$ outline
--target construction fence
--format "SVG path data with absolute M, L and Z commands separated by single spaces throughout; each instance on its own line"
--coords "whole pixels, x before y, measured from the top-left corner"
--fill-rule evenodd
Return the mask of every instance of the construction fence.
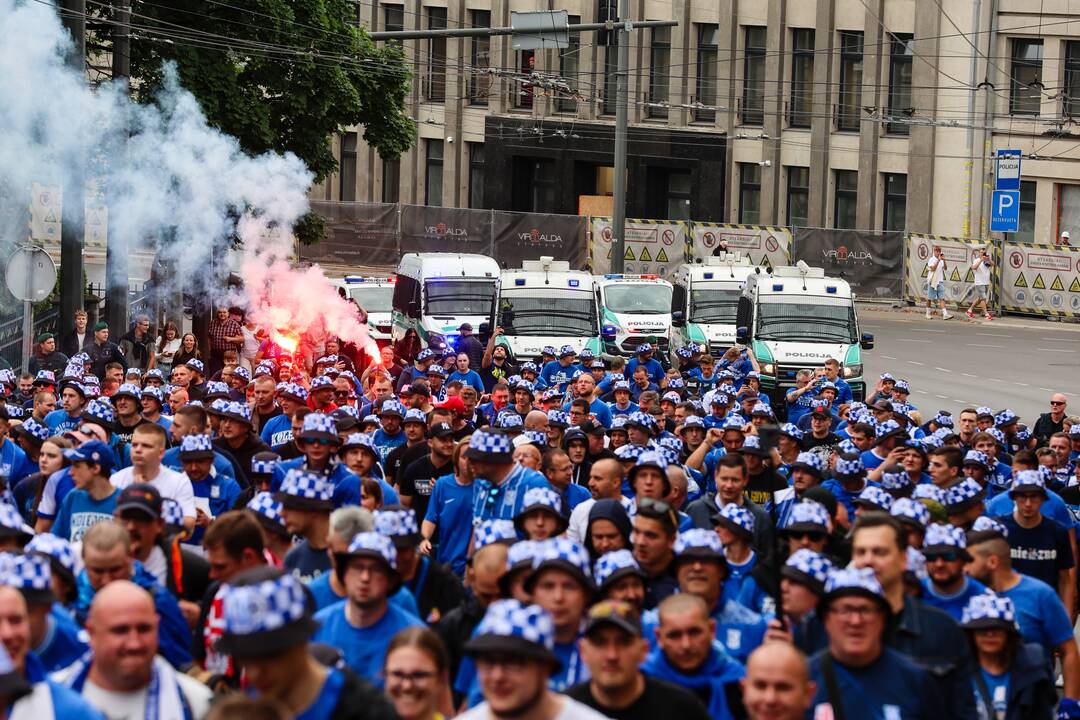
M 624 272 L 669 278 L 679 265 L 726 251 L 740 251 L 754 263 L 771 266 L 789 265 L 800 260 L 847 281 L 861 300 L 925 303 L 927 262 L 935 246 L 941 246 L 946 263 L 946 300 L 955 307 L 968 304 L 975 277 L 971 266 L 980 249 L 989 246 L 994 265 L 991 282 L 991 307 L 1000 311 L 1048 317 L 1080 318 L 1080 248 L 981 240 L 914 233 L 846 230 L 628 218 L 623 254 Z M 520 266 L 521 261 L 547 255 L 600 275 L 612 270 L 612 218 L 388 204 L 312 202 L 312 208 L 327 220 L 327 236 L 321 243 L 299 247 L 299 257 L 339 271 L 392 271 L 403 252 L 473 252 L 489 255 L 506 267 Z

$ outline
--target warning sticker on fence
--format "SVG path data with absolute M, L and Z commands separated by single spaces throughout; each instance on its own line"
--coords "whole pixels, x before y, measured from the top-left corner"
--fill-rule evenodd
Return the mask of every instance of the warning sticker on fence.
M 625 228 L 624 272 L 628 274 L 655 274 L 668 278 L 681 263 L 686 262 L 688 245 L 688 232 L 686 223 L 666 220 L 626 220 Z M 611 273 L 611 255 L 614 235 L 610 218 L 593 216 L 591 220 L 590 252 L 592 271 L 597 274 Z
M 1003 304 L 1011 309 L 1035 314 L 1068 315 L 1080 314 L 1080 295 L 1067 295 L 1066 293 L 1080 293 L 1080 248 L 1061 247 L 1007 243 L 1004 252 L 1006 261 L 1003 265 Z

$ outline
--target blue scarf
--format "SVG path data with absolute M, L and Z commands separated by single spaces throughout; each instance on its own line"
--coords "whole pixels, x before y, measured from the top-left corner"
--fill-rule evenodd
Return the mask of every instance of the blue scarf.
M 746 669 L 726 653 L 718 641 L 713 641 L 711 652 L 700 670 L 693 675 L 688 675 L 673 667 L 659 648 L 652 650 L 642 667 L 644 673 L 659 680 L 668 682 L 694 690 L 709 689 L 709 698 L 708 713 L 713 720 L 728 720 L 732 717 L 726 698 L 725 686 L 743 677 Z

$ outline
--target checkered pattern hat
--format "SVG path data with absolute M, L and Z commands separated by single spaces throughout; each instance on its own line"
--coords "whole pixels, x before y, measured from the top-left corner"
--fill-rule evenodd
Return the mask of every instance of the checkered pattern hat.
M 861 459 L 857 454 L 850 457 L 845 457 L 841 456 L 837 458 L 834 470 L 834 474 L 838 476 L 853 477 L 861 477 L 865 472 L 865 467 Z
M 897 422 L 890 419 L 878 425 L 875 431 L 876 438 L 880 441 L 891 435 L 903 433 L 903 430 Z
M 163 382 L 165 381 L 165 377 L 161 370 L 157 368 L 153 368 L 144 372 L 144 381 L 147 381 L 153 378 L 160 380 Z
M 825 592 L 827 596 L 846 593 L 868 594 L 884 602 L 884 592 L 872 568 L 834 568 L 828 574 L 825 585 Z
M 965 533 L 963 529 L 955 526 L 938 523 L 933 523 L 927 527 L 923 545 L 925 551 L 935 547 L 946 547 L 960 549 L 965 549 L 967 545 Z
M 206 391 L 205 398 L 209 400 L 218 399 L 228 399 L 231 395 L 229 387 L 226 383 L 218 381 L 210 381 L 206 383 Z
M 56 384 L 55 375 L 53 371 L 45 370 L 41 370 L 35 375 L 34 384 L 42 383 L 47 384 Z
M 944 505 L 947 500 L 947 492 L 944 490 L 930 483 L 916 484 L 911 497 L 916 500 L 929 500 Z
M 735 430 L 733 431 L 743 432 L 743 428 L 746 422 L 740 416 L 732 414 L 727 416 L 720 428 L 723 431 Z
M 23 591 L 48 592 L 51 588 L 51 565 L 49 559 L 39 554 L 18 554 L 12 553 L 4 563 L 3 574 L 0 578 L 0 583 Z
M 594 566 L 594 577 L 598 586 L 602 592 L 607 584 L 630 574 L 636 575 L 644 579 L 645 575 L 630 550 L 626 549 L 621 549 L 603 554 L 596 562 Z
M 14 371 L 9 368 L 0 369 L 0 383 L 4 384 L 13 385 L 16 383 L 16 377 Z
M 564 397 L 564 393 L 560 391 L 556 386 L 548 389 L 542 393 L 539 399 L 543 402 L 557 401 L 561 402 Z
M 894 390 L 898 390 L 904 392 L 910 392 L 910 388 L 908 382 L 903 379 L 899 379 L 895 381 Z
M 909 498 L 899 498 L 894 501 L 889 511 L 891 515 L 902 522 L 906 521 L 910 523 L 916 524 L 923 528 L 927 527 L 930 521 L 930 516 L 929 511 L 925 505 L 917 500 Z
M 639 411 L 635 411 L 626 416 L 626 422 L 627 426 L 634 426 L 642 428 L 649 431 L 653 425 L 652 417 L 646 413 Z
M 834 567 L 831 561 L 825 556 L 807 548 L 800 548 L 790 555 L 781 571 L 783 576 L 800 581 L 808 585 L 819 594 L 823 593 L 829 573 Z
M 588 360 L 592 360 L 595 356 L 594 352 L 590 348 L 585 348 L 578 354 L 580 359 L 584 361 Z
M 245 383 L 250 381 L 251 377 L 250 373 L 246 367 L 238 366 L 233 370 L 234 376 L 241 378 Z
M 794 440 L 801 440 L 804 434 L 797 426 L 791 423 L 783 423 L 779 429 L 779 433 L 788 437 Z
M 952 417 L 944 411 L 942 411 L 935 415 L 933 421 L 936 425 L 947 428 L 954 428 L 954 423 Z
M 791 466 L 792 470 L 797 469 L 802 469 L 810 472 L 819 478 L 823 478 L 826 471 L 826 464 L 824 459 L 818 454 L 809 452 L 800 452 L 797 456 L 796 460 Z
M 201 374 L 205 374 L 205 368 L 204 363 L 200 360 L 192 358 L 188 360 L 185 364 L 188 368 L 196 371 Z
M 715 531 L 701 528 L 693 528 L 684 532 L 678 533 L 674 546 L 674 553 L 676 557 L 694 555 L 699 555 L 724 557 L 722 543 Z
M 667 401 L 676 404 L 680 403 L 682 399 L 678 393 L 673 391 L 668 391 L 670 392 L 665 392 L 661 399 L 663 401 Z
M 486 431 L 478 429 L 470 438 L 468 451 L 466 451 L 467 457 L 475 458 L 480 460 L 491 459 L 498 461 L 511 457 L 513 449 L 512 440 L 509 436 L 498 432 Z
M 663 446 L 656 447 L 656 452 L 661 456 L 667 465 L 675 465 L 679 464 L 680 455 L 679 451 L 669 447 Z
M 989 471 L 991 469 L 990 458 L 984 453 L 977 450 L 969 450 L 965 455 L 963 462 L 963 465 L 978 465 Z
M 1015 439 L 1020 442 L 1027 442 L 1031 437 L 1031 432 L 1026 426 L 1020 425 L 1015 433 Z
M 333 387 L 333 379 L 325 375 L 321 375 L 312 379 L 310 383 L 310 391 L 313 392 L 321 389 Z
M 877 486 L 869 485 L 863 489 L 854 501 L 856 505 L 861 505 L 886 512 L 890 511 L 893 502 L 893 498 L 888 492 Z
M 556 349 L 550 345 L 545 345 L 541 350 L 541 355 L 544 356 L 544 355 L 555 356 L 557 355 Z
M 621 415 L 613 417 L 609 430 L 609 434 L 618 431 L 626 432 L 627 417 Z
M 980 516 L 974 520 L 971 530 L 972 533 L 978 533 L 997 534 L 1007 539 L 1008 535 L 1008 528 L 998 521 L 986 516 Z
M 513 543 L 517 541 L 517 531 L 512 521 L 503 519 L 489 519 L 483 521 L 474 529 L 473 548 L 474 553 L 484 547 L 496 543 Z
M 1013 477 L 1010 489 L 1010 495 L 1021 490 L 1041 490 L 1045 496 L 1046 492 L 1046 482 L 1040 473 L 1036 470 L 1023 470 L 1016 473 Z
M 695 415 L 688 415 L 685 419 L 682 426 L 682 431 L 691 428 L 700 428 L 704 429 L 705 427 L 703 419 L 699 416 Z
M 73 580 L 77 576 L 81 568 L 81 563 L 75 551 L 67 540 L 50 533 L 43 533 L 32 537 L 23 550 L 28 553 L 37 553 L 52 559 L 61 567 L 71 574 Z
M 290 498 L 295 498 L 320 503 L 331 504 L 335 486 L 321 474 L 307 471 L 297 468 L 292 468 L 286 474 L 280 487 L 280 495 Z
M 404 423 L 419 423 L 427 425 L 427 417 L 423 410 L 416 408 L 411 408 L 406 411 L 404 418 Z
M 756 416 L 773 417 L 773 415 L 771 407 L 765 403 L 757 402 L 752 409 L 751 415 Z
M 273 375 L 274 369 L 272 365 L 264 362 L 259 364 L 255 369 L 254 374 L 256 378 L 266 375 Z
M 26 418 L 27 412 L 24 408 L 14 405 L 8 405 L 6 408 L 9 419 L 21 419 Z
M 683 450 L 683 442 L 680 438 L 673 436 L 663 436 L 656 440 L 657 445 L 663 448 L 679 451 Z
M 222 610 L 225 633 L 235 635 L 251 635 L 275 631 L 305 619 L 308 615 L 305 589 L 299 580 L 291 574 L 284 574 L 279 577 L 250 585 L 238 586 L 225 585 L 222 603 Z
M 483 641 L 492 639 L 503 640 L 510 639 L 536 646 L 549 656 L 554 649 L 555 637 L 554 621 L 549 613 L 538 605 L 525 605 L 513 599 L 495 601 L 488 607 L 484 617 L 475 630 L 474 639 L 466 646 L 466 650 L 481 651 L 493 647 Z
M 646 342 L 638 346 L 636 353 L 640 354 L 654 351 L 651 344 Z
M 148 386 L 142 389 L 142 398 L 144 399 L 148 397 L 155 399 L 159 404 L 161 406 L 165 406 L 166 398 L 165 394 L 161 388 L 154 386 Z
M 985 490 L 980 486 L 978 482 L 970 478 L 965 478 L 963 481 L 947 490 L 945 505 L 949 511 L 960 511 L 965 507 L 984 498 L 985 496 Z
M 683 347 L 675 350 L 677 357 L 684 359 L 688 359 L 692 357 L 693 353 L 687 348 Z
M 521 434 L 532 444 L 539 445 L 541 450 L 543 451 L 547 444 L 547 436 L 545 432 L 541 430 L 526 430 Z
M 72 356 L 69 360 L 69 364 L 78 364 L 82 365 L 89 364 L 91 360 L 90 356 L 84 351 L 76 354 Z
M 1080 424 L 1075 424 L 1070 427 L 1069 434 L 1070 438 L 1074 439 L 1080 437 Z
M 860 451 L 853 441 L 848 438 L 846 438 L 840 442 L 838 446 L 839 452 L 844 455 L 859 455 Z
M 536 364 L 530 361 L 522 364 L 520 368 L 520 372 L 531 372 L 535 373 L 539 371 Z
M 298 436 L 301 438 L 309 437 L 318 438 L 325 438 L 336 440 L 338 436 L 336 425 L 332 417 L 326 414 L 313 412 L 308 414 L 304 417 L 301 431 Z
M 43 442 L 50 437 L 50 432 L 48 428 L 35 420 L 34 418 L 28 418 L 23 423 L 21 427 L 22 431 L 39 442 Z
M 1000 428 L 1018 422 L 1019 418 L 1016 413 L 1009 409 L 1005 409 L 995 416 L 995 425 Z
M 230 404 L 229 400 L 223 398 L 219 398 L 212 401 L 207 408 L 208 413 L 220 415 L 224 413 Z
M 1005 627 L 1015 632 L 1020 631 L 1017 623 L 1015 606 L 1012 600 L 1008 597 L 996 595 L 989 591 L 970 598 L 962 613 L 961 624 L 965 629 L 974 629 L 994 627 Z
M 191 453 L 208 453 L 212 458 L 214 451 L 212 441 L 208 435 L 202 434 L 191 434 L 183 437 L 180 446 L 180 455 L 183 460 L 183 455 Z
M 365 425 L 370 424 L 374 424 L 380 426 L 382 425 L 377 415 L 373 414 L 368 414 L 363 417 L 361 422 Z
M 706 397 L 704 398 L 705 404 L 711 407 L 729 405 L 729 398 L 727 394 L 720 392 L 713 391 L 706 394 Z
M 802 500 L 794 504 L 784 526 L 784 530 L 800 529 L 807 530 L 818 530 L 827 533 L 830 521 L 828 510 L 821 504 L 812 500 Z
M 646 447 L 632 444 L 626 444 L 615 449 L 616 458 L 622 461 L 636 461 L 647 449 Z
M 554 490 L 548 487 L 533 487 L 526 490 L 523 500 L 522 509 L 519 515 L 523 515 L 537 509 L 546 509 L 561 517 L 562 507 L 562 500 L 559 494 Z
M 754 532 L 754 517 L 748 510 L 734 503 L 729 503 L 720 509 L 719 514 L 714 518 L 719 522 L 723 523 L 730 529 L 744 534 L 749 537 L 752 537 Z
M 512 411 L 499 413 L 495 420 L 494 427 L 498 429 L 511 430 L 523 428 L 523 421 L 520 415 Z
M 111 425 L 116 421 L 116 413 L 114 408 L 108 401 L 102 400 L 92 400 L 83 411 L 84 417 L 89 417 Z
M 1004 433 L 999 429 L 995 427 L 990 427 L 986 432 L 994 438 L 999 445 L 1004 445 L 1006 441 Z
M 928 573 L 926 568 L 927 562 L 925 557 L 921 551 L 909 545 L 906 549 L 907 566 L 904 573 L 912 573 L 919 582 L 928 579 Z
M 274 499 L 273 493 L 267 492 L 261 492 L 257 494 L 247 503 L 246 508 L 252 511 L 276 525 L 284 527 L 284 521 L 281 512 L 282 504 Z
M 936 433 L 935 433 L 919 440 L 907 443 L 908 447 L 913 447 L 917 449 L 921 449 L 924 453 L 929 449 L 942 447 L 945 444 L 943 438 Z
M 308 390 L 298 383 L 287 382 L 280 385 L 278 390 L 278 394 L 298 401 L 305 404 L 309 398 L 309 394 Z
M 642 452 L 638 456 L 636 460 L 634 471 L 642 467 L 649 466 L 659 468 L 662 473 L 666 471 L 668 463 L 663 455 L 655 449 L 647 449 Z M 635 472 L 631 472 L 630 480 L 632 485 Z
M 351 405 L 345 405 L 336 409 L 333 414 L 335 418 L 335 422 L 344 419 L 344 415 L 360 421 L 359 411 L 357 408 Z
M 425 348 L 420 350 L 416 357 L 416 361 L 424 361 L 434 357 L 435 353 L 429 348 Z
M 184 517 L 182 506 L 176 501 L 170 498 L 164 498 L 162 502 L 162 507 L 161 518 L 166 525 L 180 526 L 183 525 Z
M 571 345 L 564 345 L 560 347 L 558 355 L 561 358 L 570 355 L 575 355 L 576 353 L 574 349 Z
M 395 415 L 403 419 L 404 419 L 406 410 L 404 406 L 398 401 L 394 399 L 390 399 L 383 403 L 378 413 L 377 413 L 379 417 L 390 415 Z
M 376 511 L 374 515 L 374 531 L 392 539 L 400 538 L 413 539 L 418 537 L 420 532 L 415 510 L 411 508 L 396 508 Z
M 591 588 L 592 582 L 591 561 L 588 551 L 580 544 L 566 537 L 555 537 L 538 542 L 533 557 L 533 579 L 543 569 L 550 566 L 571 570 L 587 587 Z
M 522 377 L 518 374 L 509 376 L 506 380 L 506 383 L 511 390 L 514 390 L 518 384 L 522 381 Z M 575 372 L 573 376 L 574 378 L 578 377 L 579 373 Z
M 380 559 L 396 572 L 397 549 L 391 539 L 385 535 L 378 532 L 371 531 L 359 533 L 353 537 L 345 554 L 349 556 L 368 556 Z
M 509 547 L 506 564 L 507 573 L 520 569 L 526 568 L 531 570 L 533 565 L 533 561 L 538 551 L 540 543 L 536 541 L 526 540 L 516 542 Z
M 229 402 L 222 412 L 223 417 L 234 419 L 248 424 L 252 424 L 252 419 L 251 410 L 247 404 L 243 402 Z M 305 417 L 305 427 L 307 425 Z M 307 417 L 311 417 L 310 413 Z
M 994 413 L 992 408 L 988 406 L 978 406 L 976 409 L 977 417 L 981 418 L 986 417 L 994 418 Z
M 672 377 L 668 379 L 668 389 L 677 389 L 685 387 L 685 384 L 682 378 L 678 377 Z
M 338 356 L 335 354 L 331 354 L 319 358 L 316 362 L 317 365 L 321 365 L 325 364 L 332 365 L 336 364 L 338 361 Z

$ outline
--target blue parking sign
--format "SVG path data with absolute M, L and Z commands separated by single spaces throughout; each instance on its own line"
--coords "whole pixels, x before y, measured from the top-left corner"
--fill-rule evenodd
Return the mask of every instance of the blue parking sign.
M 1008 191 L 996 190 L 992 193 L 991 208 L 991 218 L 990 231 L 995 232 L 1019 232 L 1020 190 Z

